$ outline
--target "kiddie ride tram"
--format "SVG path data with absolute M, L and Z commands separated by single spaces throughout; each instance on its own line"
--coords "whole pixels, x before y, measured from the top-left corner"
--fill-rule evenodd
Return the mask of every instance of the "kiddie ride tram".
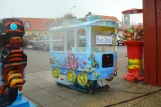
M 23 97 L 21 91 L 23 86 L 25 82 L 24 75 L 25 77 L 24 70 L 27 64 L 27 55 L 23 52 L 22 47 L 22 39 L 25 32 L 24 29 L 23 22 L 18 19 L 12 18 L 7 18 L 0 20 L 0 107 L 8 107 L 6 106 L 15 107 L 37 107 Z
M 69 88 L 87 93 L 93 94 L 96 90 L 101 88 L 105 89 L 109 89 L 108 85 L 99 84 L 104 80 L 111 81 L 117 74 L 117 36 L 116 38 L 118 24 L 114 21 L 101 19 L 101 17 L 97 16 L 87 16 L 86 18 L 66 21 L 60 26 L 56 27 L 50 29 L 50 53 L 51 57 L 50 60 L 51 66 L 51 70 L 53 75 L 56 79 L 56 84 L 61 85 Z

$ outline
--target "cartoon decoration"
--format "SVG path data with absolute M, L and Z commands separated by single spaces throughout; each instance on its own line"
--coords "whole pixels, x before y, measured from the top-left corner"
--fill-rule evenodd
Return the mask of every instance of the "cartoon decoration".
M 100 77 L 100 73 L 99 72 L 95 72 L 94 74 L 93 72 L 93 76 L 95 79 L 99 79 Z
M 52 58 L 49 58 L 49 60 L 50 64 L 54 64 L 54 58 L 50 57 Z
M 114 69 L 110 76 L 108 76 L 110 77 L 105 80 L 109 81 L 112 81 L 114 76 L 117 76 L 117 68 L 118 70 L 117 66 L 117 62 L 115 62 L 114 65 Z
M 79 62 L 78 63 L 78 58 L 75 58 L 75 55 L 73 53 L 69 53 L 68 56 L 65 61 L 65 67 L 67 68 L 71 68 L 72 70 L 76 70 L 78 68 Z
M 56 63 L 54 64 L 61 65 L 60 59 L 58 58 L 59 57 L 55 58 L 54 62 Z
M 137 41 L 135 40 L 139 41 L 143 41 L 143 26 L 141 25 L 135 25 L 137 26 L 132 26 L 129 28 L 127 29 L 126 27 L 123 31 L 124 39 L 126 41 Z
M 96 70 L 90 65 L 88 66 L 83 70 L 86 72 L 94 72 Z
M 93 67 L 97 67 L 98 69 L 99 65 L 98 62 L 96 62 L 94 54 L 95 53 L 91 54 L 89 58 L 87 59 L 91 60 L 91 66 Z

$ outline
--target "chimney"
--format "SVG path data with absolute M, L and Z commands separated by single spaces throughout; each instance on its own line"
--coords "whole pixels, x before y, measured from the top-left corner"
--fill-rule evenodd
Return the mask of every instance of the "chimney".
M 91 14 L 92 16 L 92 12 L 88 12 L 89 17 Z
M 89 13 L 85 15 L 87 16 L 85 17 L 90 16 L 92 15 L 92 12 L 88 12 Z

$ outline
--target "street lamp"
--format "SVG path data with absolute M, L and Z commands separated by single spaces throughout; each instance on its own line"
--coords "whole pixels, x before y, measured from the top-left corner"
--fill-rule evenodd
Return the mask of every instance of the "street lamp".
M 71 10 L 77 6 L 73 6 L 70 10 L 70 14 L 71 14 Z

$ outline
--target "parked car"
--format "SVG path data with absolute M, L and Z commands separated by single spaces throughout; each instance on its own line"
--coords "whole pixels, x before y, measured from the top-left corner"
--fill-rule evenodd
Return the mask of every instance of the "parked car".
M 32 42 L 32 45 L 33 49 L 42 49 L 46 51 L 49 50 L 50 46 L 49 36 L 48 35 L 45 35 L 37 37 L 37 39 L 36 40 Z
M 50 46 L 49 35 L 45 35 L 43 36 L 39 36 L 34 42 L 33 40 L 32 46 L 34 50 L 37 49 L 42 49 L 46 51 L 50 49 Z M 59 51 L 64 50 L 63 39 L 61 38 L 64 38 L 60 36 L 56 36 L 53 41 L 53 48 L 54 50 Z
M 33 41 L 35 40 L 29 40 L 28 43 L 28 45 L 33 45 Z
M 124 45 L 123 41 L 122 34 L 117 34 L 117 43 L 118 47 L 120 44 L 123 45 Z

